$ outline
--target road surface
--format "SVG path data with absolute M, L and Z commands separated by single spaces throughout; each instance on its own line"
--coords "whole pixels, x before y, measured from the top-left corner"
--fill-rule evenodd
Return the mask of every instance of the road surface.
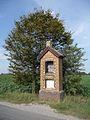
M 66 120 L 64 119 L 60 119 L 52 117 L 51 117 L 44 115 L 31 112 L 27 112 L 27 111 L 20 110 L 13 108 L 2 105 L 0 105 L 0 120 Z

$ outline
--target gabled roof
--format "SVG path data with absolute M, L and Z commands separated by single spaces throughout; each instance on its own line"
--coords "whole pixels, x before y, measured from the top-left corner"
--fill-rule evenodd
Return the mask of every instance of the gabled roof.
M 49 51 L 57 57 L 59 58 L 59 57 L 63 58 L 64 56 L 56 50 L 51 47 L 47 47 L 40 53 L 39 58 L 40 59 Z

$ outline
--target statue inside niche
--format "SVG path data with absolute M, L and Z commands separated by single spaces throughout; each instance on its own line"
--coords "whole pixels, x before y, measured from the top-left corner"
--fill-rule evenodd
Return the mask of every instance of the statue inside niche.
M 54 72 L 54 68 L 53 61 L 46 61 L 46 73 L 53 73 Z
M 48 71 L 49 73 L 53 73 L 54 71 L 54 66 L 52 65 L 48 65 Z

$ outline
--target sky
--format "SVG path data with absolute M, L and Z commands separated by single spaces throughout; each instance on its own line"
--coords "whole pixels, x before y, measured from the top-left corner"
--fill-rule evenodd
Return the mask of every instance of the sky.
M 34 12 L 34 9 L 42 7 L 42 9 L 46 10 L 48 9 L 52 10 L 52 15 L 54 15 L 58 13 L 60 14 L 60 20 L 61 18 L 64 22 L 65 27 L 67 31 L 71 31 L 73 33 L 72 36 L 73 40 L 74 38 L 74 43 L 77 43 L 78 45 L 78 47 L 84 48 L 85 53 L 86 51 L 84 58 L 88 60 L 84 62 L 85 66 L 85 72 L 90 72 L 90 35 L 90 1 L 88 0 L 0 0 L 0 73 L 8 73 L 8 70 L 9 62 L 4 54 L 7 52 L 3 47 L 4 43 L 5 45 L 5 40 L 10 32 L 15 26 L 15 21 L 19 20 L 20 16 L 24 15 L 28 15 L 30 13 Z

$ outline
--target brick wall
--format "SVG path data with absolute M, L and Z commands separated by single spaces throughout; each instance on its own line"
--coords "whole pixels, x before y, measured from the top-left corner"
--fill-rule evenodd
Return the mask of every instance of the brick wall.
M 61 91 L 62 89 L 62 59 L 58 58 L 49 51 L 41 58 L 40 65 L 40 90 L 49 90 L 51 89 L 46 89 L 45 86 L 45 80 L 48 79 L 53 79 L 54 80 L 55 90 L 54 88 L 51 90 L 56 91 Z M 46 75 L 45 72 L 45 62 L 47 61 L 53 61 L 54 65 L 54 73 L 51 75 Z

